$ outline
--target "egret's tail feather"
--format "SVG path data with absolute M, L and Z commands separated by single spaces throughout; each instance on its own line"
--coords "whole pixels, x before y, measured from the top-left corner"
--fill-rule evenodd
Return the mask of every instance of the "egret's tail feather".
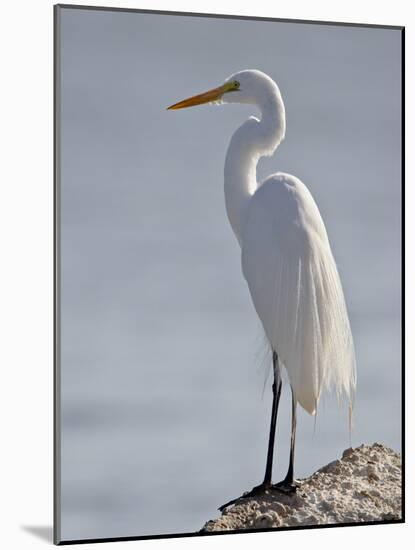
M 346 397 L 352 409 L 356 383 L 354 347 L 345 302 L 338 272 L 333 257 L 325 253 L 322 260 L 317 250 L 315 256 L 301 268 L 301 261 L 298 268 L 300 274 L 298 292 L 298 313 L 294 327 L 294 332 L 298 345 L 292 347 L 287 362 L 289 374 L 298 396 L 300 404 L 310 413 L 314 415 L 321 393 L 326 390 L 334 390 L 339 400 Z M 296 368 L 289 368 L 292 364 Z
M 290 382 L 301 406 L 314 416 L 322 391 L 331 390 L 336 393 L 339 400 L 346 398 L 351 408 L 353 404 L 356 381 L 354 347 L 345 302 L 338 272 L 333 257 L 326 250 L 320 256 L 318 248 L 306 262 L 301 258 L 284 262 L 280 261 L 279 272 L 275 278 L 274 295 L 268 297 L 274 307 L 262 308 L 273 316 L 263 323 L 268 329 L 267 336 L 274 349 L 278 350 L 279 357 L 287 371 Z

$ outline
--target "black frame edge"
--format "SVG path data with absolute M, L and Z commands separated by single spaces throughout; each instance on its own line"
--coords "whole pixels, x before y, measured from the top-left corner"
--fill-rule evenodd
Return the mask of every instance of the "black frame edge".
M 406 483 L 405 479 L 406 471 L 406 465 L 405 418 L 406 418 L 405 411 L 406 398 L 405 391 L 405 295 L 405 267 L 406 263 L 405 258 L 405 183 L 406 176 L 405 161 L 406 137 L 405 132 L 406 128 L 405 121 L 405 100 L 406 96 L 405 87 L 406 80 L 405 79 L 405 26 L 401 31 L 401 131 L 401 188 L 402 192 L 401 199 L 401 234 L 402 238 L 401 247 L 401 304 L 402 308 L 401 313 L 402 322 L 401 329 L 401 343 L 402 347 L 401 354 L 401 370 L 402 374 L 401 387 L 401 439 L 402 449 L 401 453 L 402 459 L 402 498 L 401 511 L 403 524 L 406 522 Z
M 247 533 L 258 534 L 270 532 L 324 529 L 329 529 L 343 527 L 362 527 L 397 524 L 402 524 L 405 522 L 401 519 L 399 520 L 389 520 L 368 522 L 350 523 L 342 523 L 319 525 L 296 526 L 273 528 L 235 530 L 211 532 L 197 532 L 170 534 L 136 536 L 118 537 L 94 539 L 78 539 L 61 541 L 58 545 L 86 544 L 90 544 L 112 542 L 127 542 L 145 540 L 153 540 L 177 538 L 183 538 L 223 536 Z

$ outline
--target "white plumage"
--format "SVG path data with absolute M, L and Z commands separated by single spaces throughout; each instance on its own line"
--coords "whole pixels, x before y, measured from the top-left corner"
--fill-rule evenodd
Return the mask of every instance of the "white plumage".
M 264 481 L 243 497 L 247 498 L 263 490 L 274 489 L 287 492 L 295 491 L 294 459 L 297 401 L 309 414 L 315 414 L 322 391 L 326 389 L 333 389 L 339 397 L 344 396 L 348 399 L 351 410 L 356 384 L 356 370 L 353 341 L 342 287 L 323 221 L 317 206 L 306 186 L 296 177 L 283 173 L 277 173 L 269 177 L 261 184 L 257 182 L 256 169 L 259 158 L 273 154 L 285 135 L 285 107 L 278 87 L 272 79 L 260 71 L 246 70 L 234 74 L 221 86 L 173 105 L 172 110 L 210 102 L 253 104 L 259 111 L 260 119 L 252 116 L 239 127 L 232 137 L 227 151 L 224 172 L 224 187 L 227 215 L 242 251 L 242 269 L 257 313 L 260 318 L 273 354 L 274 375 L 273 401 L 267 459 Z M 283 481 L 275 485 L 271 483 L 276 420 L 281 390 L 280 363 L 286 368 L 292 390 L 292 421 L 290 462 L 287 475 Z M 237 501 L 234 499 L 221 507 L 222 510 Z
M 310 193 L 301 181 L 290 175 L 279 173 L 268 178 L 253 195 L 249 203 L 241 237 L 243 273 L 247 282 L 255 308 L 261 320 L 269 342 L 286 368 L 295 397 L 303 408 L 311 414 L 315 413 L 322 390 L 334 387 L 338 394 L 353 398 L 355 383 L 355 367 L 353 343 L 341 284 L 324 225 L 317 207 Z M 264 247 L 261 243 L 272 243 L 271 247 Z
M 259 158 L 273 154 L 285 135 L 285 109 L 279 89 L 273 80 L 259 71 L 242 71 L 231 76 L 228 80 L 240 82 L 240 92 L 223 95 L 224 103 L 244 102 L 254 104 L 261 111 L 261 118 L 251 117 L 237 129 L 230 142 L 225 163 L 225 199 L 229 220 L 242 249 L 242 268 L 256 310 L 262 322 L 268 341 L 286 368 L 295 397 L 303 408 L 311 414 L 315 413 L 322 389 L 333 388 L 339 396 L 345 396 L 352 404 L 355 388 L 355 362 L 353 342 L 342 287 L 323 221 L 315 202 L 305 185 L 297 178 L 288 174 L 278 173 L 269 177 L 261 184 L 257 184 L 256 169 Z

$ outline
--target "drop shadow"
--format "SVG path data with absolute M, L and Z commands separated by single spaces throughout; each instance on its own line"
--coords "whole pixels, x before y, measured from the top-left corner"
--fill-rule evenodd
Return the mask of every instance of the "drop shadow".
M 53 543 L 53 530 L 52 526 L 40 526 L 36 525 L 30 526 L 25 525 L 20 527 L 21 529 L 49 543 Z

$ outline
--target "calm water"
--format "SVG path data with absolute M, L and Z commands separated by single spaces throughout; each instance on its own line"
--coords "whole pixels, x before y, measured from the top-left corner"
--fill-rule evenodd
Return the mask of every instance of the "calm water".
M 230 73 L 243 68 L 261 68 L 279 82 L 287 110 L 287 136 L 276 155 L 259 163 L 259 179 L 279 169 L 297 175 L 310 187 L 325 220 L 347 298 L 358 361 L 358 388 L 352 444 L 381 442 L 400 450 L 400 312 L 400 38 L 399 31 L 219 20 L 64 10 L 62 18 L 62 529 L 63 539 L 125 536 L 195 531 L 216 514 L 217 506 L 257 484 L 263 477 L 271 400 L 270 381 L 262 333 L 241 274 L 238 246 L 226 219 L 223 198 L 222 169 L 227 144 L 234 129 L 253 111 L 246 106 L 206 107 L 175 113 L 164 111 L 174 101 L 221 83 Z M 297 442 L 297 477 L 305 476 L 337 457 L 349 444 L 346 407 L 339 410 L 333 398 L 322 402 L 317 421 L 300 411 Z M 284 475 L 288 463 L 290 392 L 285 388 L 278 425 L 275 480 Z

